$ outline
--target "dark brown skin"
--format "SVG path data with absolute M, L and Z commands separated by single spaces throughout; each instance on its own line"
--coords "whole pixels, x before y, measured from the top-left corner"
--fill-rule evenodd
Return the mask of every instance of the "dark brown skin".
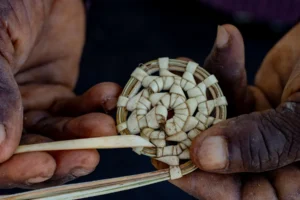
M 243 39 L 238 30 L 232 25 L 223 25 L 219 30 L 213 50 L 204 63 L 204 67 L 211 73 L 215 74 L 220 81 L 221 86 L 228 100 L 231 118 L 214 126 L 203 132 L 194 140 L 190 150 L 192 159 L 199 169 L 193 173 L 182 178 L 171 182 L 196 198 L 208 200 L 255 200 L 274 199 L 293 200 L 300 199 L 300 171 L 299 167 L 300 153 L 300 68 L 300 23 L 286 34 L 270 51 L 266 56 L 256 76 L 255 86 L 248 86 L 246 77 Z M 158 168 L 166 168 L 162 163 L 152 162 Z
M 113 109 L 121 88 L 113 83 L 104 83 L 96 85 L 78 98 L 72 91 L 77 80 L 80 56 L 84 42 L 84 14 L 82 2 L 78 0 L 69 1 L 31 0 L 12 0 L 0 2 L 0 86 L 0 134 L 0 161 L 0 188 L 38 188 L 61 184 L 92 172 L 99 162 L 99 155 L 96 150 L 87 150 L 28 153 L 12 156 L 19 143 L 27 144 L 65 139 L 91 137 L 116 134 L 114 120 L 106 114 L 98 113 L 99 108 L 105 111 Z M 204 132 L 194 141 L 191 151 L 193 160 L 201 170 L 171 182 L 197 198 L 212 200 L 289 199 L 299 199 L 300 171 L 297 162 L 299 158 L 299 103 L 300 97 L 299 92 L 300 24 L 290 31 L 267 55 L 258 73 L 255 87 L 247 86 L 244 64 L 244 50 L 242 38 L 237 29 L 230 25 L 224 25 L 220 30 L 215 47 L 203 66 L 216 75 L 228 99 L 233 116 L 240 116 L 219 124 Z M 246 176 L 236 172 L 261 172 Z M 28 133 L 21 138 L 23 126 Z M 158 168 L 165 167 L 156 162 Z
M 11 156 L 19 144 L 27 144 L 38 143 L 56 140 L 105 136 L 117 134 L 114 119 L 98 110 L 108 112 L 115 108 L 117 98 L 121 91 L 121 87 L 114 83 L 99 83 L 80 96 L 76 96 L 73 91 L 78 76 L 79 64 L 85 37 L 85 15 L 82 0 L 25 0 L 5 0 L 0 2 L 0 146 L 0 188 L 38 188 L 62 184 L 88 174 L 92 172 L 101 160 L 97 150 L 86 150 L 27 153 Z M 26 134 L 21 135 L 24 127 L 26 130 Z

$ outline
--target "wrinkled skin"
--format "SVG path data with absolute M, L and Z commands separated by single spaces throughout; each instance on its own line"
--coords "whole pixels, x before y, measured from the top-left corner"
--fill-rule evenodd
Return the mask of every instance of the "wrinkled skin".
M 233 25 L 224 25 L 219 28 L 217 37 L 214 47 L 204 63 L 204 67 L 211 73 L 215 74 L 229 102 L 229 109 L 231 118 L 212 127 L 203 132 L 194 140 L 190 150 L 193 161 L 200 169 L 180 179 L 171 182 L 191 195 L 199 199 L 212 200 L 255 200 L 274 199 L 293 200 L 300 199 L 300 170 L 298 162 L 300 158 L 300 73 L 300 24 L 297 24 L 272 48 L 263 61 L 256 77 L 254 86 L 248 86 L 246 77 L 243 39 L 239 31 Z M 166 166 L 159 162 L 153 161 L 154 166 L 158 168 L 165 168 Z
M 79 64 L 85 37 L 85 18 L 84 7 L 81 0 L 68 1 L 64 0 L 55 1 L 49 0 L 5 0 L 0 2 L 0 133 L 0 188 L 38 188 L 62 184 L 84 175 L 91 173 L 99 163 L 100 159 L 97 150 L 86 150 L 26 153 L 15 155 L 13 153 L 19 144 L 30 144 L 65 139 L 95 137 L 117 134 L 113 118 L 99 111 L 107 112 L 114 109 L 121 88 L 115 83 L 101 83 L 94 86 L 82 95 L 78 97 L 72 92 L 77 80 L 79 68 Z M 24 127 L 27 134 L 21 135 Z
M 96 150 L 87 150 L 27 153 L 11 156 L 19 143 L 26 144 L 56 140 L 111 135 L 116 134 L 114 119 L 100 112 L 98 110 L 108 111 L 114 108 L 121 87 L 113 83 L 102 83 L 93 87 L 81 96 L 77 96 L 72 92 L 77 79 L 79 62 L 84 40 L 84 14 L 82 2 L 78 0 L 70 2 L 65 0 L 55 1 L 46 0 L 33 1 L 12 0 L 0 2 L 0 44 L 0 125 L 0 188 L 38 188 L 65 183 L 78 177 L 91 173 L 99 162 L 99 156 Z M 228 99 L 233 116 L 241 115 L 219 124 L 204 132 L 194 141 L 191 151 L 193 160 L 201 170 L 171 182 L 196 198 L 224 200 L 231 199 L 299 199 L 300 175 L 298 165 L 294 162 L 298 160 L 299 138 L 299 101 L 298 88 L 300 47 L 299 36 L 299 24 L 275 46 L 266 57 L 257 76 L 255 87 L 247 86 L 244 65 L 244 50 L 241 34 L 231 25 L 224 25 L 214 47 L 204 66 L 218 78 Z M 265 172 L 245 175 L 240 172 Z M 161 163 L 153 163 L 159 168 L 164 167 Z M 24 126 L 27 134 L 21 134 Z M 253 111 L 259 112 L 243 115 Z

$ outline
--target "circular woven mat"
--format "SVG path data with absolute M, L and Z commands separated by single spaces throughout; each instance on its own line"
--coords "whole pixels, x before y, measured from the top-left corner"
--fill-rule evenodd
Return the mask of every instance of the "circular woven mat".
M 165 58 L 159 58 L 159 59 L 148 62 L 135 69 L 118 100 L 117 121 L 117 127 L 120 134 L 137 134 L 154 144 L 155 148 L 134 148 L 135 153 L 146 155 L 169 165 L 171 179 L 179 178 L 188 173 L 196 169 L 195 165 L 190 161 L 189 148 L 193 139 L 204 130 L 217 123 L 226 119 L 227 113 L 227 102 L 215 76 L 210 74 L 196 63 L 191 61 L 187 61 Z

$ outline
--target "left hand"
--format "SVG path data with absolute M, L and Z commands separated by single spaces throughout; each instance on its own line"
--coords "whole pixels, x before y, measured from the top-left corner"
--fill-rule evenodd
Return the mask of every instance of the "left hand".
M 83 2 L 79 0 L 70 1 L 64 0 L 41 0 L 35 1 L 7 0 L 0 2 L 0 189 L 11 188 L 38 188 L 62 184 L 88 174 L 94 170 L 99 162 L 100 158 L 97 150 L 84 150 L 45 152 L 33 152 L 14 155 L 15 148 L 20 144 L 28 144 L 59 140 L 115 135 L 117 133 L 113 118 L 103 112 L 108 112 L 114 109 L 121 89 L 116 83 L 103 83 L 95 85 L 81 96 L 76 96 L 73 92 L 78 76 L 80 60 L 85 38 L 85 16 Z M 25 127 L 26 134 L 21 134 Z
M 193 161 L 200 169 L 180 179 L 171 181 L 175 185 L 197 198 L 208 200 L 251 200 L 300 199 L 299 191 L 300 187 L 300 170 L 297 162 L 300 158 L 299 152 L 300 148 L 299 136 L 300 130 L 299 124 L 300 118 L 299 74 L 300 64 L 300 23 L 293 27 L 271 50 L 265 58 L 259 71 L 256 76 L 255 86 L 247 86 L 246 73 L 244 63 L 244 49 L 242 37 L 238 30 L 230 25 L 225 25 L 219 28 L 218 34 L 215 45 L 204 66 L 210 73 L 215 74 L 229 102 L 230 117 L 238 116 L 219 123 L 203 132 L 195 139 L 190 150 Z M 166 167 L 162 163 L 152 162 L 158 168 Z M 214 139 L 220 137 L 225 139 Z

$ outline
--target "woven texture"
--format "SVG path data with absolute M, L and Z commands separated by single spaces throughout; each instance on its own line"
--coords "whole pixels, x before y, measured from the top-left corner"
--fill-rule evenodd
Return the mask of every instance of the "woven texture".
M 171 179 L 180 178 L 182 175 L 180 167 L 181 163 L 190 159 L 189 150 L 193 139 L 199 134 L 210 126 L 219 122 L 226 118 L 226 109 L 227 101 L 217 83 L 218 82 L 215 76 L 209 74 L 195 62 L 189 62 L 164 58 L 160 58 L 145 64 L 135 69 L 121 96 L 119 97 L 118 106 L 117 127 L 119 132 L 125 134 L 137 134 L 154 144 L 157 148 L 135 148 L 134 151 L 139 154 L 147 155 L 170 166 L 170 173 Z

